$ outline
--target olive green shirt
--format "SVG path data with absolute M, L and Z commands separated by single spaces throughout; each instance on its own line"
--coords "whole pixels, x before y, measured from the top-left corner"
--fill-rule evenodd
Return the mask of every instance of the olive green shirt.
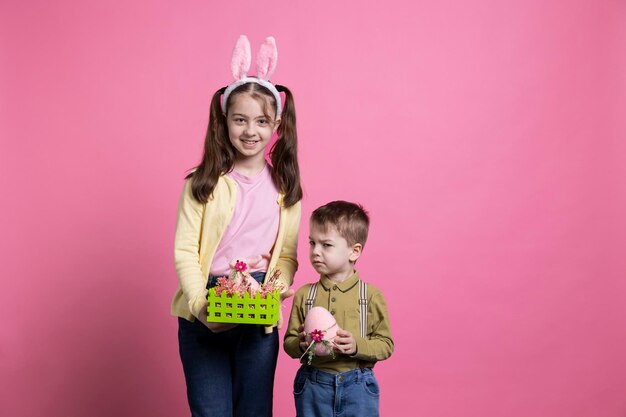
M 294 358 L 300 358 L 304 353 L 300 348 L 297 329 L 304 323 L 306 312 L 306 301 L 311 285 L 318 285 L 317 293 L 313 306 L 320 306 L 326 308 L 335 318 L 339 327 L 350 332 L 356 341 L 357 352 L 351 356 L 336 352 L 335 359 L 331 356 L 321 357 L 314 357 L 311 366 L 330 373 L 337 373 L 344 372 L 360 367 L 373 367 L 376 362 L 389 358 L 395 348 L 391 335 L 388 315 L 385 301 L 381 292 L 371 284 L 367 284 L 368 315 L 367 320 L 367 330 L 365 339 L 360 336 L 360 325 L 358 272 L 356 271 L 350 277 L 340 284 L 335 284 L 322 274 L 318 283 L 304 285 L 295 294 L 288 326 L 284 340 L 284 348 L 287 354 Z M 306 363 L 307 358 L 303 357 L 301 362 Z

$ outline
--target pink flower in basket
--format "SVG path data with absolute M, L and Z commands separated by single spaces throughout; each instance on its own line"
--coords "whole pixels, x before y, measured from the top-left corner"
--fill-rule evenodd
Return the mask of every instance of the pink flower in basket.
M 243 272 L 247 270 L 248 269 L 248 265 L 244 262 L 239 260 L 237 260 L 234 266 L 235 271 L 239 272 Z
M 232 296 L 237 290 L 235 286 L 235 282 L 227 277 L 221 277 L 217 279 L 217 284 L 215 288 L 216 295 L 221 296 L 222 292 L 226 292 L 227 296 Z

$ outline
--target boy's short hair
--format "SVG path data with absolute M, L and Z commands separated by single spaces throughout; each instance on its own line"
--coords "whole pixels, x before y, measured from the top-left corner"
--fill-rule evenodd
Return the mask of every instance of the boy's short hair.
M 364 247 L 368 236 L 369 220 L 368 212 L 359 204 L 343 201 L 334 201 L 317 208 L 311 215 L 310 222 L 324 228 L 330 225 L 334 227 L 340 235 L 346 240 L 349 245 L 360 244 Z

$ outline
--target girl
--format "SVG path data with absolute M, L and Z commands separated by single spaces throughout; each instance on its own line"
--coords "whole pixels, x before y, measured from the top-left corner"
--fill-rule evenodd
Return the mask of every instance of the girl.
M 295 111 L 291 93 L 287 88 L 268 82 L 276 64 L 276 47 L 273 37 L 266 38 L 257 58 L 257 77 L 247 77 L 250 64 L 250 46 L 246 37 L 241 35 L 233 53 L 232 69 L 235 82 L 213 94 L 202 162 L 186 179 L 179 206 L 175 240 L 175 264 L 180 283 L 172 303 L 172 314 L 179 317 L 179 348 L 187 386 L 187 394 L 192 416 L 271 416 L 274 376 L 278 351 L 278 332 L 276 328 L 251 325 L 207 323 L 207 288 L 214 286 L 218 276 L 229 275 L 230 260 L 254 257 L 261 260 L 251 269 L 252 277 L 263 283 L 267 270 L 281 270 L 282 298 L 292 295 L 294 290 L 288 290 L 297 267 L 296 248 L 302 193 L 299 176 Z M 275 131 L 279 137 L 270 150 L 271 166 L 266 161 L 264 152 Z M 278 92 L 284 93 L 284 102 Z

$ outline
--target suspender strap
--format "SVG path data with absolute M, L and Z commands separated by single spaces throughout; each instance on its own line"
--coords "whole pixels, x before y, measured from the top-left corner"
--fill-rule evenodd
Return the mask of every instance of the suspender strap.
M 367 316 L 368 312 L 367 297 L 367 285 L 363 281 L 359 280 L 359 296 L 360 318 L 360 334 L 362 338 L 366 338 L 367 332 Z
M 313 283 L 309 289 L 309 290 L 305 304 L 305 310 L 306 308 L 305 314 L 306 314 L 310 311 L 313 306 L 316 297 L 317 291 L 317 283 Z

